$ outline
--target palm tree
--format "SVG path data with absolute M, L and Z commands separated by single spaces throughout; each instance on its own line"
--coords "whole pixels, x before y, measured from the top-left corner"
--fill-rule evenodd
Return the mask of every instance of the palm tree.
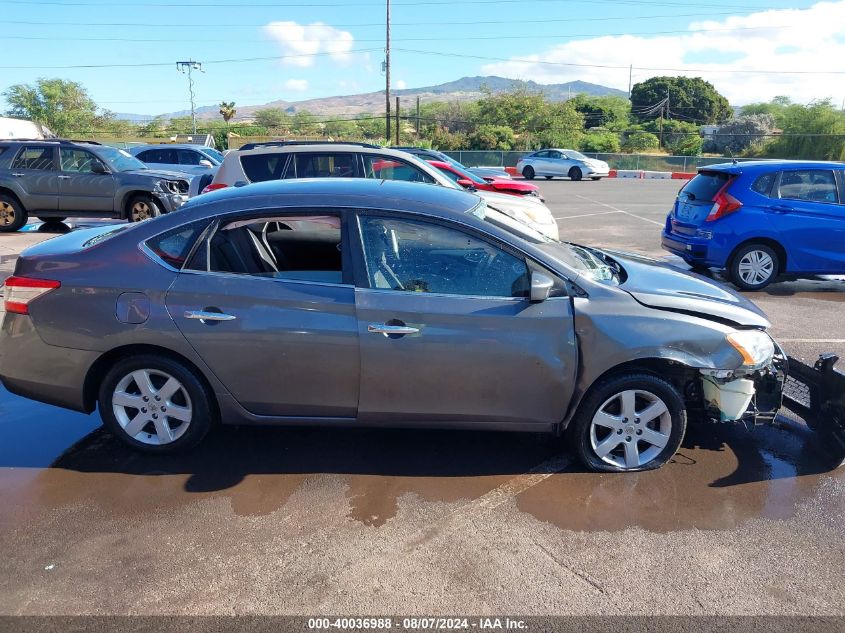
M 228 126 L 230 120 L 234 117 L 236 113 L 235 102 L 227 102 L 223 101 L 225 102 L 221 102 L 219 112 L 221 114 Z

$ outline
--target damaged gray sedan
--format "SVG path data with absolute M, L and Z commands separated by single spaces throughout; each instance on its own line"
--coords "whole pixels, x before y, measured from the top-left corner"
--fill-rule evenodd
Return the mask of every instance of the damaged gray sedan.
M 181 212 L 134 225 L 84 230 L 58 237 L 25 251 L 5 289 L 6 312 L 0 337 L 0 378 L 9 392 L 88 413 L 98 409 L 108 428 L 129 445 L 150 452 L 169 452 L 194 446 L 217 424 L 391 426 L 567 432 L 585 466 L 598 471 L 636 471 L 657 468 L 669 460 L 681 444 L 688 421 L 772 422 L 780 406 L 786 359 L 766 331 L 770 322 L 751 302 L 712 281 L 645 258 L 554 241 L 487 207 L 477 197 L 456 190 L 390 181 L 336 179 L 269 182 L 210 193 L 185 204 Z

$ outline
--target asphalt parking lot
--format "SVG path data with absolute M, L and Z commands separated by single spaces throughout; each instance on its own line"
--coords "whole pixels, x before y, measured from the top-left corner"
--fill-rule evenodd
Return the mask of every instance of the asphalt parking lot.
M 692 427 L 677 457 L 661 471 L 613 476 L 584 473 L 562 442 L 543 436 L 464 432 L 225 428 L 184 457 L 150 457 L 130 452 L 100 428 L 99 419 L 34 403 L 0 392 L 0 614 L 433 614 L 844 615 L 845 469 L 831 470 L 816 437 L 798 421 L 783 419 L 784 428 L 747 429 L 720 425 Z M 658 233 L 679 182 L 605 180 L 598 182 L 538 181 L 566 240 L 662 256 Z M 770 314 L 774 334 L 791 354 L 811 360 L 822 350 L 845 354 L 845 280 L 782 282 L 750 297 Z M 16 252 L 52 234 L 35 230 L 0 237 L 0 277 L 10 274 Z

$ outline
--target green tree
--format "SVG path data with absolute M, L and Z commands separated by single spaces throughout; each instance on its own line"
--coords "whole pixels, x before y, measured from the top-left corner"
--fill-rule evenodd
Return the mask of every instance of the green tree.
M 321 133 L 321 126 L 315 116 L 306 110 L 299 110 L 291 117 L 290 126 L 292 132 L 298 135 L 307 136 L 313 136 Z
M 267 128 L 272 131 L 280 132 L 289 128 L 290 124 L 290 117 L 286 111 L 280 108 L 267 108 L 258 110 L 253 113 L 254 122 L 258 125 Z
M 659 140 L 657 136 L 649 132 L 641 131 L 635 131 L 626 136 L 622 144 L 621 149 L 626 152 L 634 153 L 657 149 L 659 146 Z
M 363 136 L 361 129 L 353 120 L 339 120 L 329 120 L 324 123 L 323 133 L 328 137 L 335 139 L 351 139 Z
M 845 160 L 845 114 L 829 100 L 814 101 L 808 105 L 792 104 L 785 106 L 780 118 L 782 135 L 765 146 L 760 153 L 766 156 L 784 158 L 828 160 Z
M 510 127 L 502 125 L 498 125 L 482 124 L 475 131 L 468 135 L 467 140 L 469 144 L 469 149 L 480 150 L 495 150 L 510 151 L 514 147 L 516 140 L 514 132 Z
M 585 128 L 602 127 L 610 129 L 627 127 L 629 121 L 630 103 L 628 99 L 615 96 L 591 96 L 584 94 L 579 94 L 568 101 L 576 110 L 584 116 Z
M 693 152 L 693 154 L 684 153 L 684 154 L 679 153 L 682 147 L 689 151 L 694 147 L 695 143 L 687 139 L 698 139 L 698 144 L 699 150 L 701 144 L 700 131 L 700 127 L 693 123 L 677 120 L 668 120 L 662 121 L 657 120 L 643 124 L 642 128 L 658 137 L 661 135 L 661 126 L 662 128 L 663 147 L 671 153 L 675 153 L 679 155 L 694 155 L 699 152 Z
M 79 83 L 56 78 L 52 79 L 39 78 L 34 85 L 26 84 L 15 84 L 2 93 L 10 107 L 6 115 L 13 117 L 31 120 L 46 126 L 57 135 L 64 136 L 73 133 L 89 133 L 95 130 L 95 124 L 114 118 L 108 113 L 98 114 L 98 109 L 95 103 L 89 96 L 86 89 Z
M 591 130 L 584 135 L 581 141 L 581 147 L 582 151 L 604 153 L 615 153 L 620 151 L 620 140 L 618 134 L 607 130 Z
M 219 106 L 219 113 L 223 118 L 226 124 L 228 125 L 230 121 L 234 117 L 236 113 L 235 102 L 228 102 L 222 101 Z
M 631 111 L 642 121 L 652 120 L 666 114 L 666 107 L 655 110 L 654 106 L 669 98 L 669 118 L 679 118 L 699 125 L 725 122 L 732 116 L 733 112 L 726 98 L 716 91 L 715 86 L 700 78 L 676 77 L 654 77 L 633 86 L 631 94 Z

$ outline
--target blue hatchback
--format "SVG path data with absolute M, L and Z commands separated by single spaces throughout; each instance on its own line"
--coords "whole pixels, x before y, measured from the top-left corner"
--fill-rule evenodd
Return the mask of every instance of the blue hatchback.
M 759 290 L 775 280 L 778 275 L 801 276 L 845 273 L 845 163 L 790 161 L 754 161 L 706 166 L 682 188 L 667 219 L 662 235 L 663 248 L 681 257 L 694 268 L 718 268 L 726 271 L 734 284 L 745 290 Z

